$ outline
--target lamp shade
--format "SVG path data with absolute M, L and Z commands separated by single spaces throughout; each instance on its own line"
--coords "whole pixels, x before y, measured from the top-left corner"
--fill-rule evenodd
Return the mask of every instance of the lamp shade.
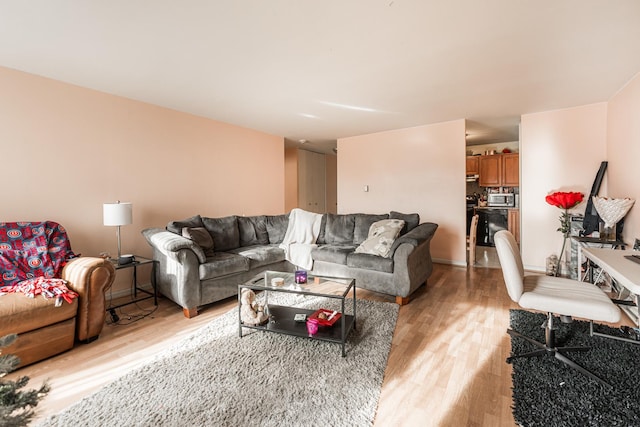
M 128 202 L 119 203 L 107 203 L 103 204 L 103 224 L 106 226 L 119 226 L 132 224 L 132 204 Z

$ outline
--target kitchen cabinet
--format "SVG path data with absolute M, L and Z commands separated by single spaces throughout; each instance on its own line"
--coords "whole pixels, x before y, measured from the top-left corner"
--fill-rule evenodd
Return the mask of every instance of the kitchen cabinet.
M 479 157 L 479 185 L 483 187 L 512 187 L 519 186 L 519 153 L 510 153 L 508 154 L 484 155 Z
M 482 187 L 496 187 L 501 186 L 502 178 L 502 161 L 501 155 L 486 155 L 480 156 L 479 165 L 479 185 Z
M 478 175 L 479 173 L 479 160 L 480 156 L 467 156 L 466 159 L 466 175 Z
M 519 209 L 509 209 L 508 211 L 507 224 L 507 228 L 513 235 L 517 243 L 520 244 L 520 216 Z
M 502 186 L 513 187 L 519 186 L 519 153 L 510 153 L 508 154 L 502 154 Z

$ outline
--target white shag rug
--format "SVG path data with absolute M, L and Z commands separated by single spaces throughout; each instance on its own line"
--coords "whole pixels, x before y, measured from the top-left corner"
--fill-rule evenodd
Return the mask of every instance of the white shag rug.
M 398 314 L 398 305 L 391 303 L 376 302 L 358 299 L 357 304 L 357 329 L 348 336 L 346 357 L 342 357 L 340 344 L 247 329 L 243 329 L 243 338 L 239 338 L 237 308 L 221 316 L 169 350 L 162 353 L 147 365 L 116 380 L 62 412 L 42 421 L 39 426 L 195 426 L 370 426 L 373 422 Z M 282 298 L 295 298 L 287 304 L 312 309 L 321 308 L 338 309 L 337 300 L 281 294 Z M 345 305 L 351 308 L 351 299 Z M 270 302 L 275 302 L 270 294 Z

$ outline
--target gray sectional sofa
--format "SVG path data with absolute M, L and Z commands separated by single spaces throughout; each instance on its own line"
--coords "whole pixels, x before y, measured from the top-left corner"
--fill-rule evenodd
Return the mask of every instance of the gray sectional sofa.
M 153 257 L 157 262 L 157 284 L 159 292 L 181 306 L 186 317 L 196 316 L 198 307 L 236 295 L 238 285 L 267 270 L 293 271 L 297 268 L 286 260 L 284 250 L 279 247 L 285 236 L 288 224 L 288 214 L 272 216 L 230 216 L 222 218 L 209 218 L 198 215 L 185 220 L 171 222 L 164 228 L 147 228 L 141 232 L 153 249 Z M 393 211 L 389 214 L 378 215 L 364 214 L 323 214 L 316 248 L 311 253 L 313 264 L 312 274 L 356 279 L 356 287 L 395 296 L 398 304 L 407 304 L 410 295 L 424 283 L 430 275 L 433 267 L 430 251 L 430 242 L 437 228 L 435 223 L 419 223 L 419 214 L 404 214 Z M 393 243 L 389 258 L 354 251 L 367 237 L 372 223 L 383 219 L 402 219 L 406 224 Z

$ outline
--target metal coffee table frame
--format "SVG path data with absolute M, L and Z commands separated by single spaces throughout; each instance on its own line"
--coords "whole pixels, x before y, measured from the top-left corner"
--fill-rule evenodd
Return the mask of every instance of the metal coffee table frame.
M 337 343 L 341 345 L 343 358 L 346 356 L 346 340 L 351 330 L 356 328 L 356 292 L 355 279 L 349 279 L 309 275 L 306 284 L 296 285 L 294 281 L 294 273 L 268 271 L 258 275 L 245 284 L 238 285 L 238 325 L 239 337 L 242 338 L 243 328 L 247 328 L 313 339 Z M 294 318 L 295 314 L 304 314 L 308 316 L 312 314 L 317 310 L 270 304 L 268 302 L 268 292 L 291 293 L 301 295 L 317 296 L 341 300 L 341 317 L 332 327 L 320 327 L 317 333 L 313 335 L 309 334 L 306 327 L 306 322 L 296 322 Z M 265 298 L 270 321 L 264 325 L 251 325 L 243 324 L 240 317 L 241 291 L 246 288 L 255 291 L 265 291 Z M 327 282 L 335 282 L 345 287 L 344 291 L 336 294 L 330 294 L 317 289 Z M 353 303 L 352 314 L 345 313 L 345 298 L 352 292 Z M 285 284 L 281 286 L 269 286 L 272 277 L 281 277 L 285 279 Z

